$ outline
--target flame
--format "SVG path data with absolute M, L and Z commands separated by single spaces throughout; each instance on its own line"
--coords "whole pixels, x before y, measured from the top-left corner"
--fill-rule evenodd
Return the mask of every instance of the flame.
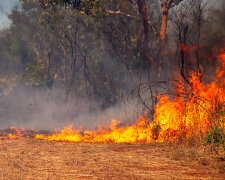
M 22 131 L 26 129 L 22 128 L 18 129 L 15 127 L 11 127 L 7 129 L 6 129 L 2 136 L 0 136 L 0 140 L 3 139 L 17 139 L 23 136 L 23 133 L 21 133 L 21 129 Z
M 120 127 L 121 123 L 116 120 L 112 120 L 111 125 L 107 128 L 100 127 L 96 130 L 83 130 L 82 128 L 76 129 L 71 125 L 66 127 L 62 130 L 51 135 L 37 134 L 35 135 L 34 139 L 39 139 L 53 141 L 85 142 L 92 143 L 133 143 L 144 142 L 149 143 L 155 141 L 159 142 L 168 141 L 173 141 L 179 139 L 180 137 L 185 138 L 189 138 L 193 136 L 201 137 L 213 127 L 218 126 L 224 129 L 225 127 L 225 70 L 225 52 L 218 56 L 220 66 L 217 68 L 216 73 L 215 80 L 210 83 L 203 83 L 200 78 L 199 73 L 192 72 L 191 77 L 187 80 L 191 83 L 188 85 L 180 79 L 176 80 L 176 87 L 174 90 L 175 94 L 172 98 L 167 95 L 157 95 L 159 101 L 155 107 L 154 106 L 155 112 L 153 122 L 150 124 L 146 114 L 138 118 L 136 122 L 129 126 Z M 24 136 L 20 132 L 14 128 L 12 128 L 16 133 L 0 137 L 0 139 L 13 139 Z
M 175 140 L 181 137 L 188 138 L 192 136 L 200 136 L 208 131 L 213 126 L 219 126 L 224 128 L 224 116 L 218 117 L 217 113 L 225 111 L 225 81 L 224 77 L 225 71 L 225 52 L 219 56 L 219 62 L 221 66 L 217 68 L 215 81 L 205 84 L 200 80 L 199 74 L 193 72 L 188 80 L 191 84 L 187 87 L 181 80 L 177 81 L 175 92 L 176 96 L 172 98 L 166 95 L 158 96 L 159 101 L 155 108 L 154 120 L 150 125 L 145 115 L 138 118 L 138 119 L 134 125 L 117 128 L 118 121 L 113 120 L 109 128 L 107 129 L 99 128 L 95 131 L 84 131 L 83 134 L 78 130 L 74 129 L 71 125 L 67 127 L 59 133 L 56 133 L 52 135 L 46 136 L 40 134 L 35 136 L 35 139 L 41 139 L 59 141 L 81 142 L 102 143 L 110 143 L 108 142 L 118 143 L 122 142 L 127 143 L 148 142 L 147 143 L 154 141 L 162 142 L 166 140 Z
M 46 134 L 49 131 L 40 131 L 32 129 L 26 129 L 22 127 L 19 128 L 15 127 L 11 127 L 4 129 L 0 129 L 0 140 L 17 139 L 24 137 L 26 137 L 30 138 L 35 136 L 35 134 L 40 134 L 41 132 Z
M 119 121 L 113 120 L 112 121 L 110 126 L 108 129 L 104 129 L 100 127 L 97 131 L 84 131 L 82 136 L 79 131 L 75 129 L 74 130 L 72 126 L 69 126 L 65 128 L 58 134 L 57 133 L 49 136 L 44 136 L 40 134 L 35 136 L 35 139 L 40 139 L 51 140 L 60 141 L 81 142 L 102 143 L 110 143 L 108 142 L 117 143 L 126 142 L 126 143 L 147 142 L 151 142 L 151 129 L 149 124 L 148 126 L 145 116 L 141 116 L 134 125 L 130 126 L 117 128 L 116 126 L 121 123 Z
M 193 72 L 191 78 L 188 79 L 191 85 L 188 87 L 181 83 L 176 85 L 179 87 L 176 91 L 177 96 L 171 100 L 168 96 L 161 96 L 159 102 L 156 106 L 155 110 L 154 123 L 159 125 L 161 127 L 161 131 L 158 138 L 162 141 L 166 139 L 171 140 L 177 139 L 181 135 L 187 138 L 194 136 L 200 136 L 208 131 L 211 127 L 215 126 L 219 126 L 224 128 L 224 124 L 225 98 L 225 80 L 224 76 L 225 68 L 225 52 L 219 56 L 219 62 L 221 66 L 217 68 L 216 74 L 216 78 L 213 82 L 206 84 L 202 83 L 197 73 Z

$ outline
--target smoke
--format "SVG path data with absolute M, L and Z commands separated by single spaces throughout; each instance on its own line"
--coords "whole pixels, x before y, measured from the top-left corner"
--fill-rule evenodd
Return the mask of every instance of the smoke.
M 63 94 L 62 90 L 55 90 L 52 92 L 48 89 L 38 90 L 30 88 L 20 86 L 15 88 L 9 93 L 6 95 L 1 94 L 0 101 L 0 127 L 3 128 L 15 126 L 19 127 L 41 129 L 47 130 L 51 130 L 57 128 L 61 128 L 68 125 L 72 125 L 76 128 L 80 127 L 84 127 L 86 129 L 91 129 L 96 128 L 100 125 L 101 126 L 108 126 L 113 118 L 119 120 L 123 122 L 130 122 L 135 120 L 134 114 L 133 110 L 121 102 L 107 109 L 103 110 L 100 108 L 101 100 L 86 98 L 74 97 L 70 99 L 70 103 L 66 104 L 63 99 Z
M 143 106 L 143 102 L 141 102 L 137 91 L 141 93 L 141 98 L 145 101 L 145 105 L 149 106 L 149 109 L 153 107 L 149 86 L 149 81 L 148 76 L 150 76 L 153 94 L 155 96 L 156 91 L 160 93 L 161 91 L 157 84 L 153 84 L 157 81 L 157 71 L 153 69 L 149 73 L 145 72 L 139 73 L 138 75 L 134 72 L 128 75 L 124 75 L 120 80 L 120 85 L 124 91 L 118 99 L 117 103 L 109 106 L 108 108 L 103 109 L 102 106 L 104 100 L 100 98 L 90 97 L 90 95 L 76 96 L 71 92 L 68 103 L 65 103 L 65 92 L 64 88 L 54 87 L 52 89 L 44 88 L 40 89 L 28 87 L 22 85 L 18 85 L 16 82 L 8 84 L 15 84 L 15 87 L 2 88 L 0 92 L 0 128 L 5 128 L 14 126 L 18 127 L 31 128 L 43 130 L 47 130 L 60 129 L 71 124 L 76 128 L 82 127 L 86 129 L 93 129 L 99 126 L 105 127 L 110 125 L 112 119 L 120 120 L 122 124 L 129 124 L 135 122 L 139 115 L 143 115 L 144 111 L 148 112 L 150 110 Z
M 210 6 L 217 9 L 223 9 L 224 4 L 225 6 L 224 0 L 205 0 L 206 3 Z

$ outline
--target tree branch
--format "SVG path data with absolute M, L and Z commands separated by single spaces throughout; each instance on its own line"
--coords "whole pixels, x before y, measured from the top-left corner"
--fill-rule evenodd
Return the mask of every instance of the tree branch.
M 104 11 L 110 14 L 119 15 L 123 15 L 129 18 L 138 19 L 136 16 L 123 12 L 119 10 L 115 11 L 111 10 L 103 9 Z M 149 19 L 147 22 L 148 24 L 151 28 L 158 41 L 160 40 L 159 38 L 158 31 L 157 33 L 156 29 L 153 24 Z

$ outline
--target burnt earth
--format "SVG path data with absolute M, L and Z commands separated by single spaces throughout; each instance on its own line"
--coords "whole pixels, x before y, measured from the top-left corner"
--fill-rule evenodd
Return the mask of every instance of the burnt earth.
M 30 138 L 25 138 L 21 139 L 7 140 L 0 141 L 0 179 L 138 179 L 136 180 L 143 179 L 223 179 L 225 174 L 214 167 L 208 164 L 208 161 L 204 159 L 200 161 L 198 159 L 174 158 L 171 155 L 171 148 L 165 144 L 103 144 L 77 143 L 61 142 L 57 142 L 38 140 L 33 140 Z

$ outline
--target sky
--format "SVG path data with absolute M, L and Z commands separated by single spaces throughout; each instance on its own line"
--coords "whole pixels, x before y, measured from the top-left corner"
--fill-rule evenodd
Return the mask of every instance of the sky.
M 15 6 L 19 4 L 19 0 L 0 0 L 0 29 L 3 29 L 9 27 L 10 23 L 10 20 L 8 18 L 8 13 L 10 13 L 11 9 Z

